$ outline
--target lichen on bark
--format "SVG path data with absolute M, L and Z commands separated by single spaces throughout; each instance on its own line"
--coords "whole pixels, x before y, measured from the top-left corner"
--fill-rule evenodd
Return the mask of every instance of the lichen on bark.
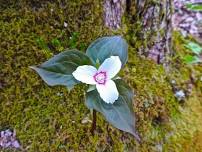
M 125 18 L 129 18 L 128 19 L 130 23 L 134 24 L 134 26 L 129 28 L 134 28 L 133 32 L 142 36 L 136 36 L 144 41 L 144 45 L 138 48 L 139 54 L 146 56 L 152 59 L 156 62 L 160 64 L 160 63 L 167 64 L 166 56 L 171 56 L 171 23 L 172 1 L 170 0 L 157 1 L 149 0 L 143 0 L 141 1 L 137 0 L 133 1 L 129 0 L 104 0 L 104 21 L 106 26 L 112 29 L 118 29 L 122 26 L 121 20 L 122 16 L 126 13 Z M 139 23 L 140 28 L 135 27 L 135 23 Z
M 104 3 L 104 22 L 106 26 L 112 29 L 117 29 L 121 27 L 121 21 L 123 14 L 125 10 L 125 6 L 126 2 L 125 1 L 127 0 L 105 0 Z

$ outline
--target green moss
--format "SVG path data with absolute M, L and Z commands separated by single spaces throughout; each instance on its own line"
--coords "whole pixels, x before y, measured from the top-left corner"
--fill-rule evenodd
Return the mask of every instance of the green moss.
M 171 86 L 167 80 L 167 76 L 162 66 L 161 65 L 157 65 L 152 61 L 145 59 L 141 58 L 134 54 L 135 50 L 131 48 L 130 51 L 129 63 L 127 67 L 124 72 L 124 79 L 128 81 L 128 82 L 134 90 L 136 95 L 134 99 L 134 105 L 137 117 L 137 123 L 138 129 L 144 139 L 144 146 L 148 148 L 148 149 L 152 148 L 153 149 L 157 143 L 161 143 L 165 136 L 170 130 L 169 122 L 170 116 L 178 114 L 178 104 L 173 94 Z
M 184 45 L 188 40 L 193 40 L 192 36 L 187 39 L 183 38 L 179 32 L 173 32 L 173 49 L 175 54 L 173 58 L 172 57 L 173 61 L 171 66 L 172 70 L 169 75 L 169 79 L 176 80 L 176 86 L 181 89 L 185 90 L 189 96 L 184 103 L 180 103 L 179 110 L 180 114 L 171 117 L 171 123 L 170 125 L 172 129 L 172 133 L 166 135 L 168 142 L 164 144 L 164 149 L 168 151 L 201 151 L 201 140 L 200 142 L 201 137 L 202 127 L 201 129 L 202 116 L 201 118 L 202 110 L 201 103 L 202 99 L 200 95 L 199 95 L 202 90 L 201 87 L 202 81 L 200 80 L 202 71 L 201 65 L 188 65 L 183 62 L 183 57 L 189 52 Z M 188 89 L 190 84 L 192 84 L 192 92 L 188 94 Z
M 52 53 L 56 54 L 61 51 L 53 48 L 49 45 L 55 37 L 61 41 L 64 48 L 68 48 L 77 47 L 81 50 L 81 44 L 85 47 L 93 40 L 103 35 L 112 34 L 109 30 L 103 27 L 101 15 L 102 11 L 100 1 L 79 0 L 79 1 L 61 3 L 57 2 L 53 3 L 42 2 L 44 7 L 32 8 L 33 1 L 25 2 L 20 2 L 8 8 L 2 8 L 0 23 L 1 33 L 0 32 L 1 46 L 0 54 L 1 58 L 0 64 L 1 70 L 1 76 L 0 80 L 2 87 L 0 94 L 1 99 L 0 110 L 0 129 L 11 128 L 16 130 L 19 139 L 25 150 L 32 151 L 94 151 L 108 149 L 120 151 L 127 147 L 127 141 L 120 142 L 120 139 L 124 134 L 110 126 L 107 132 L 107 124 L 101 115 L 98 120 L 97 132 L 95 136 L 90 135 L 91 124 L 81 124 L 82 120 L 91 112 L 84 106 L 84 96 L 82 87 L 77 87 L 70 92 L 66 88 L 60 87 L 50 87 L 45 84 L 36 73 L 29 69 L 29 65 L 35 65 L 45 61 Z M 44 41 L 42 46 L 47 45 L 49 55 L 37 42 L 37 38 L 43 38 Z M 74 36 L 74 32 L 79 34 L 73 41 L 69 38 Z M 67 22 L 67 28 L 64 27 L 64 22 Z M 24 8 L 18 8 L 22 6 Z
M 180 60 L 180 65 L 173 65 L 173 71 L 168 75 L 161 65 L 157 65 L 151 61 L 138 56 L 136 52 L 139 47 L 147 43 L 146 41 L 142 42 L 136 34 L 142 29 L 139 23 L 129 23 L 125 22 L 123 29 L 118 31 L 111 31 L 104 27 L 102 19 L 102 6 L 100 0 L 87 0 L 65 1 L 62 4 L 59 0 L 52 3 L 45 1 L 24 1 L 12 3 L 7 7 L 8 2 L 4 2 L 1 9 L 0 24 L 0 67 L 1 71 L 0 76 L 0 101 L 0 129 L 11 128 L 15 129 L 18 137 L 24 149 L 28 151 L 130 151 L 157 151 L 158 144 L 162 144 L 166 149 L 176 150 L 177 145 L 172 148 L 173 143 L 178 142 L 183 138 L 182 133 L 173 127 L 174 122 L 178 126 L 182 123 L 187 122 L 182 118 L 187 117 L 179 109 L 179 104 L 173 94 L 169 80 L 176 79 L 179 86 L 186 87 L 185 82 L 189 80 L 191 69 L 183 64 L 178 55 L 172 58 L 173 62 Z M 98 117 L 97 127 L 95 137 L 90 134 L 91 123 L 81 124 L 82 120 L 88 115 L 91 120 L 90 111 L 84 106 L 84 87 L 75 87 L 71 92 L 63 87 L 50 87 L 45 84 L 36 73 L 29 69 L 29 66 L 39 64 L 43 62 L 53 54 L 57 54 L 61 51 L 60 47 L 67 48 L 77 48 L 84 51 L 91 41 L 104 35 L 111 35 L 114 34 L 124 34 L 129 43 L 129 61 L 126 67 L 122 71 L 121 75 L 125 81 L 127 81 L 134 90 L 136 95 L 134 98 L 134 107 L 137 118 L 137 128 L 140 134 L 143 138 L 143 142 L 141 145 L 136 142 L 133 137 L 116 129 L 107 123 L 100 114 Z M 198 79 L 196 90 L 195 100 L 198 100 L 197 93 L 202 90 L 201 82 Z M 168 140 L 171 142 L 163 143 L 171 131 L 176 132 L 176 136 Z M 195 66 L 195 74 L 198 78 L 201 72 L 201 68 Z M 181 42 L 175 42 L 178 50 L 182 46 Z M 37 39 L 44 39 L 42 45 L 37 44 Z M 61 43 L 61 47 L 55 46 L 56 39 Z M 138 29 L 131 28 L 137 25 Z M 64 22 L 68 24 L 64 28 Z M 179 143 L 183 146 L 183 141 Z M 180 38 L 177 36 L 176 41 Z M 76 37 L 74 33 L 78 33 Z M 73 36 L 73 40 L 69 38 Z M 195 116 L 194 118 L 189 120 L 195 120 Z M 189 121 L 190 125 L 193 121 Z

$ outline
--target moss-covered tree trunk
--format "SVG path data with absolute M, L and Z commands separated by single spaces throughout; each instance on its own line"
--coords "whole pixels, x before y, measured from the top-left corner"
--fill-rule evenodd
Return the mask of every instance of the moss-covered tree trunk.
M 119 29 L 125 23 L 121 23 L 121 18 L 125 17 L 125 20 L 123 22 L 127 20 L 127 26 L 129 26 L 128 34 L 131 35 L 131 39 L 135 45 L 137 42 L 142 44 L 137 48 L 139 53 L 143 55 L 152 59 L 158 63 L 166 64 L 168 60 L 167 61 L 167 57 L 171 55 L 171 46 L 170 42 L 171 34 L 171 14 L 172 4 L 171 0 L 164 0 L 160 1 L 150 0 L 104 0 L 104 21 L 106 26 L 112 29 Z

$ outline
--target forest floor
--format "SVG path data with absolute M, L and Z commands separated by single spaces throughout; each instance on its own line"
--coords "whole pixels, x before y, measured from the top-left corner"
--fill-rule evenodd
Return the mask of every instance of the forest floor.
M 0 7 L 0 29 L 2 29 L 0 33 L 0 119 L 0 151 L 69 151 L 73 152 L 82 151 L 113 151 L 117 152 L 121 151 L 156 152 L 168 151 L 177 152 L 198 152 L 202 151 L 202 80 L 202 69 L 201 64 L 191 64 L 184 61 L 186 55 L 194 55 L 186 46 L 190 41 L 200 45 L 202 44 L 202 32 L 201 28 L 202 12 L 190 10 L 185 6 L 189 3 L 199 3 L 199 0 L 174 0 L 175 11 L 173 15 L 173 44 L 174 56 L 169 60 L 172 60 L 170 73 L 166 73 L 162 65 L 158 65 L 152 61 L 139 57 L 135 47 L 129 43 L 129 62 L 121 75 L 125 81 L 127 81 L 134 90 L 136 94 L 134 101 L 134 108 L 137 118 L 137 129 L 143 140 L 142 144 L 137 143 L 129 134 L 122 132 L 107 124 L 101 115 L 98 115 L 97 126 L 95 136 L 91 135 L 90 130 L 92 119 L 90 112 L 83 103 L 83 87 L 75 87 L 71 92 L 62 87 L 48 87 L 34 72 L 29 69 L 29 66 L 38 64 L 45 61 L 53 55 L 59 53 L 65 48 L 77 48 L 83 52 L 90 42 L 98 37 L 115 34 L 103 26 L 103 21 L 100 15 L 102 11 L 100 0 L 75 0 L 75 2 L 63 2 L 48 3 L 45 1 L 28 1 L 24 0 L 19 2 L 3 1 Z M 126 33 L 125 38 L 128 40 Z

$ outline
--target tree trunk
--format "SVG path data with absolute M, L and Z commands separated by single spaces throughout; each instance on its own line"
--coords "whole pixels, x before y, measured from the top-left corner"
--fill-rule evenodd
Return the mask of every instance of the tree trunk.
M 112 29 L 116 29 L 120 28 L 121 24 L 121 19 L 125 10 L 126 1 L 124 0 L 105 0 L 104 5 L 104 13 L 105 25 L 110 28 Z
M 166 0 L 158 1 L 154 2 L 153 0 L 133 0 L 135 1 L 129 0 L 104 0 L 104 20 L 106 26 L 112 29 L 116 29 L 121 28 L 121 19 L 124 14 L 128 20 L 130 25 L 132 25 L 129 32 L 135 34 L 131 37 L 136 37 L 135 39 L 145 43 L 138 49 L 139 54 L 143 55 L 154 60 L 156 63 L 167 65 L 167 56 L 171 56 L 171 14 L 172 4 L 171 0 Z

